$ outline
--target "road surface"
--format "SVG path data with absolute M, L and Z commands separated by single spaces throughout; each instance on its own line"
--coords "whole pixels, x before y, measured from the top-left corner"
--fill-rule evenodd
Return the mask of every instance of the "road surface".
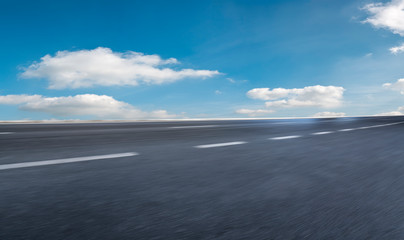
M 404 239 L 404 117 L 371 117 L 365 118 L 205 121 L 56 124 L 0 124 L 0 240 L 38 239 L 283 239 Z

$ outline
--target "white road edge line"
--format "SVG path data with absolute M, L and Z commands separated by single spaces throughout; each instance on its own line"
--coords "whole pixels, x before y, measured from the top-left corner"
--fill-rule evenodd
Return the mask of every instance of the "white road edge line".
M 198 126 L 179 126 L 169 127 L 167 128 L 174 129 L 181 129 L 196 128 L 207 128 L 212 127 L 216 127 L 219 125 L 200 125 Z
M 235 141 L 237 142 L 231 142 L 221 143 L 211 144 L 201 145 L 193 146 L 196 148 L 207 148 L 220 147 L 236 145 L 245 144 L 249 142 L 239 141 Z
M 343 132 L 357 130 L 373 128 L 382 127 L 388 126 L 395 125 L 399 124 L 404 123 L 404 121 L 400 122 L 386 124 L 374 125 L 361 127 L 355 128 L 351 128 L 338 130 L 339 132 Z
M 374 128 L 374 126 L 363 126 L 365 127 L 361 127 L 357 128 L 358 130 L 365 129 Z
M 13 169 L 19 168 L 34 167 L 39 166 L 52 165 L 70 163 L 86 161 L 90 161 L 106 159 L 117 158 L 127 157 L 139 155 L 138 153 L 133 152 L 129 152 L 127 153 L 122 153 L 114 154 L 102 155 L 94 156 L 80 157 L 70 158 L 51 160 L 40 161 L 30 162 L 15 163 L 11 164 L 6 164 L 0 165 L 0 170 Z
M 0 135 L 2 135 L 5 134 L 3 135 L 8 134 L 13 134 L 15 132 L 0 132 Z
M 322 135 L 334 133 L 333 131 L 322 131 L 324 132 L 320 132 L 312 133 L 312 135 Z
M 287 136 L 277 137 L 269 138 L 269 140 L 278 140 L 293 139 L 303 137 L 300 135 L 290 135 L 292 136 Z
M 366 126 L 357 128 L 355 128 L 359 130 L 362 129 L 367 129 L 372 128 L 383 127 L 388 126 L 395 125 L 399 124 L 404 123 L 404 122 L 396 122 L 398 123 L 394 123 L 384 124 L 378 125 Z

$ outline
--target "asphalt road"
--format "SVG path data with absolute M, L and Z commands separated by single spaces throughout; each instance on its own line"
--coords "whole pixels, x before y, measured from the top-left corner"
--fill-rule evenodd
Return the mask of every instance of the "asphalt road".
M 404 117 L 376 117 L 370 118 L 206 121 L 69 124 L 0 124 L 0 240 L 38 239 L 279 239 L 404 239 Z

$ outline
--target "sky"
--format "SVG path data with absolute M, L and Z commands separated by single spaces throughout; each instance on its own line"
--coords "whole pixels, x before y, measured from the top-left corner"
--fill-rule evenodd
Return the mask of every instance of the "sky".
M 262 0 L 176 1 L 72 0 L 48 1 L 0 0 L 0 120 L 101 119 L 154 119 L 290 117 L 362 116 L 377 115 L 404 115 L 404 0 L 377 1 L 367 0 Z

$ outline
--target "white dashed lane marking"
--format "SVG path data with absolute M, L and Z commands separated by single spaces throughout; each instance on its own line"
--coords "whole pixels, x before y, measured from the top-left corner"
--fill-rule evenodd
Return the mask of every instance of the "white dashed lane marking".
M 0 135 L 13 134 L 15 132 L 0 132 Z
M 137 153 L 133 152 L 130 152 L 126 153 L 111 154 L 105 155 L 92 156 L 82 157 L 70 158 L 51 160 L 40 161 L 28 162 L 9 164 L 6 164 L 0 165 L 0 170 L 13 169 L 19 168 L 34 167 L 39 166 L 52 165 L 70 163 L 88 161 L 100 160 L 105 159 L 120 158 L 133 156 L 140 155 Z
M 207 148 L 222 147 L 236 145 L 245 144 L 249 142 L 240 141 L 236 141 L 238 142 L 234 142 L 218 143 L 213 144 L 199 145 L 193 147 L 195 148 Z M 381 127 L 399 124 L 404 122 L 399 122 L 395 123 L 385 124 L 379 125 L 367 126 L 356 128 L 349 128 L 338 130 L 338 132 L 345 132 L 357 130 L 362 129 Z M 294 139 L 304 137 L 301 135 L 291 135 L 287 136 L 283 136 L 268 138 L 270 140 L 281 140 Z M 319 132 L 311 133 L 311 135 L 323 135 L 335 133 L 337 131 L 323 131 Z M 202 126 L 189 126 L 171 127 L 174 128 L 181 128 L 202 127 L 213 127 L 216 125 L 206 125 Z
M 320 132 L 312 133 L 312 135 L 322 135 L 334 133 L 333 131 L 322 131 L 324 132 Z
M 200 125 L 198 126 L 178 126 L 170 127 L 168 128 L 175 129 L 183 129 L 198 128 L 207 128 L 212 127 L 216 127 L 219 125 Z
M 269 138 L 269 140 L 279 140 L 292 139 L 299 138 L 303 136 L 297 135 L 290 135 L 292 136 L 287 136 L 277 137 Z
M 236 145 L 245 144 L 248 142 L 241 141 L 237 141 L 235 142 L 231 142 L 221 143 L 211 144 L 201 145 L 193 146 L 196 148 L 207 148 L 222 147 Z
M 356 129 L 342 129 L 337 131 L 343 132 L 352 131 Z

